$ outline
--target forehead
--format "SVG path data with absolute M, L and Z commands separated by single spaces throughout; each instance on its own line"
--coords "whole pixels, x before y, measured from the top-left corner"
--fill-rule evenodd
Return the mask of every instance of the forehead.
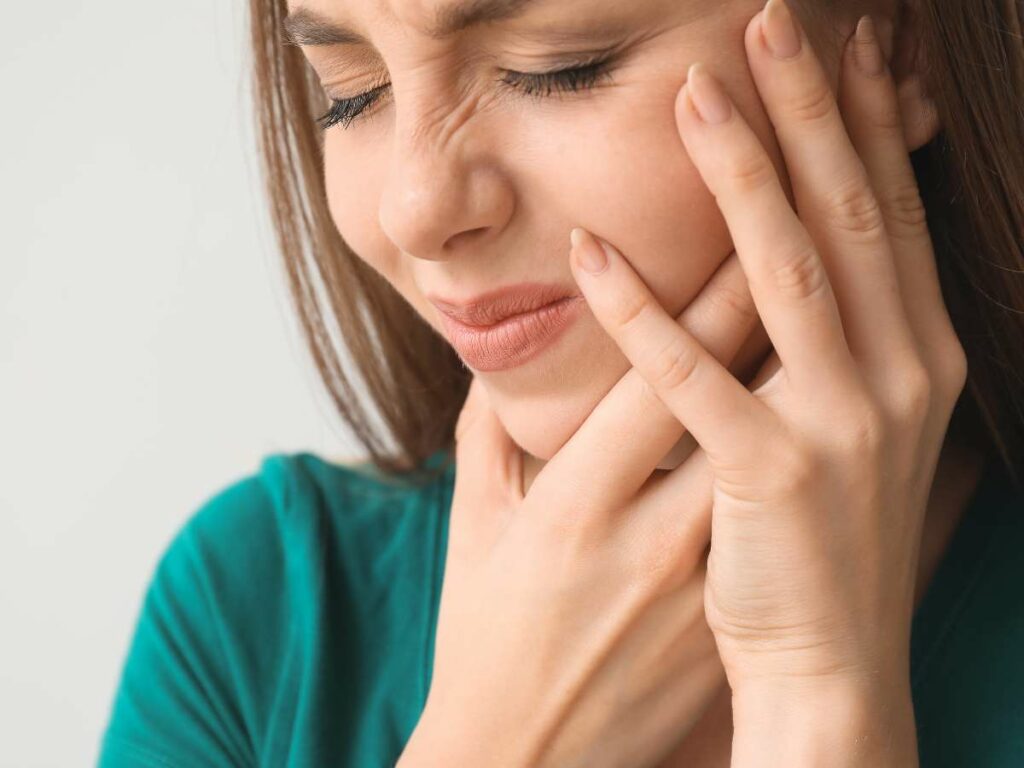
M 515 19 L 529 12 L 535 17 L 545 11 L 566 13 L 585 8 L 592 10 L 607 0 L 287 0 L 289 14 L 284 25 L 292 36 L 329 43 L 349 32 L 356 33 L 359 28 L 382 23 L 391 26 L 416 29 L 435 39 L 447 38 L 467 29 L 491 22 Z

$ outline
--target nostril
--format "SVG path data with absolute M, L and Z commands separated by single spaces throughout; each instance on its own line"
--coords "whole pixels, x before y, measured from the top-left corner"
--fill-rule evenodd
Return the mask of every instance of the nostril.
M 470 242 L 477 239 L 487 231 L 488 227 L 479 227 L 459 232 L 449 237 L 445 244 L 446 250 L 462 247 L 464 242 Z

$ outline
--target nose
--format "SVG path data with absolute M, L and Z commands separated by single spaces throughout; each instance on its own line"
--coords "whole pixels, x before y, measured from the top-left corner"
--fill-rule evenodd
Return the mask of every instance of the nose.
M 396 102 L 392 158 L 380 201 L 379 222 L 383 231 L 403 252 L 418 258 L 433 260 L 449 259 L 469 246 L 475 249 L 504 229 L 515 207 L 515 195 L 508 178 L 494 159 L 498 155 L 487 149 L 486 125 L 471 125 L 472 116 L 455 128 L 441 127 L 425 129 L 422 119 L 401 111 Z M 437 106 L 427 107 L 436 116 Z

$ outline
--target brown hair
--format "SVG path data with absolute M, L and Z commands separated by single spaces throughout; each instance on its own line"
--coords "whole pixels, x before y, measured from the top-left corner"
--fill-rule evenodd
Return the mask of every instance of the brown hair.
M 327 206 L 322 165 L 322 134 L 314 120 L 329 104 L 317 78 L 299 48 L 287 42 L 281 25 L 287 12 L 285 0 L 250 0 L 253 94 L 263 174 L 277 240 L 306 343 L 330 397 L 377 470 L 388 476 L 401 474 L 415 482 L 434 477 L 440 469 L 422 473 L 424 460 L 452 444 L 455 423 L 472 375 L 449 345 L 378 272 L 351 251 L 337 232 Z M 1024 111 L 1017 99 L 1024 91 L 1024 40 L 1021 28 L 1022 0 L 920 0 L 915 3 L 927 66 L 927 87 L 937 104 L 943 128 L 935 139 L 911 154 L 935 245 L 943 294 L 968 360 L 968 384 L 954 411 L 947 438 L 999 459 L 1020 488 L 1024 452 L 1024 211 Z M 352 375 L 357 374 L 383 424 L 377 427 Z M 352 362 L 343 365 L 342 352 L 347 348 Z

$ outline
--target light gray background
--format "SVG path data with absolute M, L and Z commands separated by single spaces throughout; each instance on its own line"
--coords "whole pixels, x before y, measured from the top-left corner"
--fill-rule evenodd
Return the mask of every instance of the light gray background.
M 298 340 L 263 203 L 249 110 L 247 15 L 243 0 L 221 3 L 182 0 L 172 4 L 55 1 L 6 3 L 0 28 L 0 628 L 0 766 L 92 766 L 146 583 L 165 544 L 205 497 L 257 468 L 261 456 L 272 451 L 314 450 L 338 461 L 359 454 L 334 416 Z

